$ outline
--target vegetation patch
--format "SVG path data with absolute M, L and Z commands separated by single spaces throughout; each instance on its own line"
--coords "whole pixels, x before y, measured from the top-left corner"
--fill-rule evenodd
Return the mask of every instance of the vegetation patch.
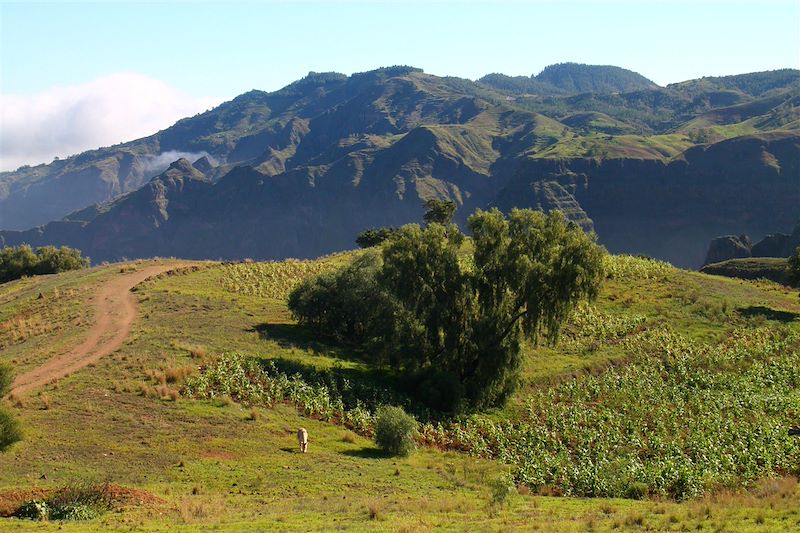
M 251 262 L 233 263 L 225 265 L 223 274 L 220 278 L 223 287 L 230 292 L 278 300 L 285 300 L 291 291 L 304 280 L 335 268 L 335 264 L 323 261 L 302 260 L 288 260 L 279 262 Z
M 34 499 L 23 504 L 15 512 L 16 517 L 42 521 L 53 520 L 73 521 L 93 519 L 112 509 L 114 502 L 108 483 L 98 485 L 90 483 L 79 483 L 61 488 L 54 492 L 46 499 Z
M 400 407 L 392 406 L 381 406 L 377 411 L 375 417 L 375 427 L 374 436 L 376 444 L 382 449 L 392 455 L 407 456 L 415 449 L 415 438 L 417 430 L 417 421 Z
M 719 487 L 747 486 L 759 478 L 782 473 L 800 474 L 800 442 L 788 435 L 788 428 L 798 424 L 800 409 L 800 338 L 796 332 L 785 329 L 762 328 L 737 332 L 722 344 L 712 346 L 693 343 L 666 329 L 652 329 L 624 341 L 635 360 L 623 368 L 612 368 L 597 376 L 587 375 L 535 393 L 527 399 L 525 413 L 516 420 L 495 421 L 478 415 L 460 426 L 422 428 L 423 438 L 436 445 L 465 450 L 482 456 L 496 458 L 515 466 L 517 479 L 535 489 L 567 495 L 641 498 L 648 495 L 668 496 L 679 500 L 689 498 Z
M 19 425 L 14 417 L 0 405 L 0 452 L 4 451 L 17 441 L 21 440 L 22 437 Z M 7 365 L 0 363 L 0 398 L 3 398 L 10 389 L 12 383 L 11 368 Z
M 744 258 L 740 259 L 733 259 L 703 266 L 701 272 L 708 274 L 752 280 L 760 279 L 764 279 L 787 285 L 790 283 L 790 273 L 788 269 L 788 264 L 786 258 Z
M 88 267 L 90 263 L 89 258 L 82 257 L 80 251 L 66 246 L 58 248 L 51 246 L 38 247 L 35 251 L 28 245 L 21 245 L 17 247 L 5 247 L 0 250 L 0 284 L 27 276 L 59 273 Z

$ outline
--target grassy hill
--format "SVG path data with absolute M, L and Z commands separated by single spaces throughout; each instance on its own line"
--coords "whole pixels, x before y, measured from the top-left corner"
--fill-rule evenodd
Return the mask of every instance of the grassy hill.
M 796 292 L 771 283 L 727 279 L 674 269 L 663 263 L 624 257 L 608 260 L 608 276 L 598 301 L 575 315 L 557 347 L 527 348 L 523 385 L 504 409 L 463 420 L 448 430 L 426 425 L 425 446 L 408 459 L 384 458 L 367 438 L 329 420 L 306 400 L 238 403 L 230 398 L 245 398 L 238 387 L 203 400 L 195 386 L 234 354 L 301 372 L 304 380 L 321 371 L 380 387 L 392 387 L 391 374 L 371 372 L 350 349 L 326 343 L 293 323 L 286 307 L 286 294 L 303 278 L 347 263 L 352 252 L 309 261 L 269 263 L 160 262 L 176 268 L 136 286 L 139 316 L 126 343 L 117 352 L 34 393 L 6 400 L 25 428 L 25 439 L 0 456 L 0 513 L 6 513 L 27 498 L 78 480 L 111 481 L 123 495 L 118 511 L 86 523 L 41 524 L 0 517 L 2 530 L 131 528 L 141 530 L 259 529 L 312 530 L 485 530 L 608 531 L 634 529 L 672 531 L 701 530 L 770 531 L 800 528 L 800 490 L 797 483 L 800 442 L 785 435 L 786 426 L 799 423 L 800 302 Z M 156 263 L 141 260 L 0 285 L 0 359 L 24 373 L 80 340 L 92 323 L 91 295 L 104 283 Z M 679 503 L 666 493 L 637 499 L 564 497 L 558 494 L 603 494 L 602 485 L 580 485 L 579 480 L 608 480 L 604 469 L 629 467 L 634 455 L 642 460 L 641 479 L 658 488 L 650 473 L 659 471 L 670 480 L 668 460 L 680 467 L 692 456 L 709 475 L 699 494 Z M 505 471 L 522 483 L 506 505 L 491 507 L 491 484 Z M 296 427 L 305 426 L 310 433 L 310 454 L 296 454 Z M 618 461 L 593 468 L 589 461 L 605 457 Z M 486 431 L 495 428 L 514 438 L 506 440 Z M 542 451 L 536 447 L 542 437 L 554 440 Z M 625 446 L 611 445 L 618 434 L 625 437 Z
M 478 81 L 482 84 L 502 91 L 514 94 L 566 95 L 584 93 L 606 93 L 627 92 L 658 87 L 654 82 L 635 72 L 614 66 L 589 65 L 573 63 L 562 63 L 548 66 L 537 75 L 528 77 L 520 76 L 513 77 L 495 73 L 485 76 Z
M 789 281 L 787 269 L 788 263 L 786 258 L 760 257 L 751 257 L 753 258 L 735 259 L 729 260 L 704 266 L 701 271 L 708 274 L 726 276 L 735 278 L 755 280 L 756 279 L 764 279 L 788 285 Z

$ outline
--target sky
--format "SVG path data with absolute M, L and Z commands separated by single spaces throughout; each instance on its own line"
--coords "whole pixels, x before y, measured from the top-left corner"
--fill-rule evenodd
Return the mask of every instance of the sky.
M 704 76 L 733 74 L 800 66 L 800 0 L 725 1 L 721 0 L 601 0 L 389 1 L 254 1 L 232 2 L 192 1 L 20 2 L 0 0 L 0 170 L 7 170 L 145 136 L 252 89 L 276 90 L 313 71 L 336 71 L 348 74 L 396 64 L 413 65 L 433 74 L 476 79 L 490 72 L 529 76 L 556 62 L 614 65 L 634 70 L 662 85 Z

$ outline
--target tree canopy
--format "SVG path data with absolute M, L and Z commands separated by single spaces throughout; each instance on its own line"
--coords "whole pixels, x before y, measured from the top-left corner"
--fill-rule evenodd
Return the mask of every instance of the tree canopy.
M 88 267 L 90 263 L 88 258 L 82 257 L 79 250 L 67 247 L 58 248 L 51 246 L 38 247 L 35 251 L 28 245 L 21 245 L 17 247 L 5 247 L 0 250 L 0 284 L 26 276 L 49 274 Z
M 446 200 L 429 199 L 424 204 L 426 211 L 422 218 L 426 224 L 439 223 L 437 224 L 447 225 L 451 223 L 457 208 L 456 203 L 452 201 Z
M 562 324 L 582 298 L 595 298 L 602 278 L 602 249 L 585 233 L 556 210 L 547 215 L 533 210 L 513 210 L 507 218 L 497 210 L 475 212 L 467 222 L 472 235 L 471 254 L 464 245 L 464 237 L 455 226 L 431 223 L 425 229 L 417 225 L 405 225 L 383 246 L 380 256 L 359 260 L 341 271 L 306 282 L 293 292 L 288 305 L 297 320 L 333 337 L 363 346 L 375 363 L 388 364 L 406 373 L 421 376 L 421 398 L 441 410 L 471 410 L 501 404 L 515 388 L 521 364 L 521 344 L 522 340 L 556 342 Z
M 370 228 L 359 233 L 356 239 L 356 244 L 362 248 L 367 248 L 376 246 L 382 243 L 397 233 L 397 228 L 393 227 L 383 227 L 379 228 Z

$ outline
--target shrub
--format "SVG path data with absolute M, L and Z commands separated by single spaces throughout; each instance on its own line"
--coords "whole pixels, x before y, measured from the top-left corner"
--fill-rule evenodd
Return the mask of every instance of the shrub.
M 636 481 L 629 483 L 626 491 L 626 495 L 628 498 L 640 500 L 643 499 L 647 496 L 649 487 L 648 487 L 647 483 Z
M 22 245 L 17 247 L 5 247 L 0 250 L 0 284 L 26 276 L 51 274 L 88 267 L 90 263 L 89 259 L 82 257 L 79 250 L 67 247 L 56 248 L 52 246 L 38 247 L 35 252 L 29 245 Z
M 417 421 L 400 407 L 390 406 L 382 406 L 377 411 L 375 421 L 375 442 L 380 448 L 393 455 L 407 456 L 414 450 L 415 446 L 414 438 L 416 433 Z
M 15 419 L 8 413 L 0 408 L 0 452 L 4 451 L 14 443 L 21 440 L 21 433 L 18 425 Z M 11 375 L 11 371 L 9 367 L 5 365 L 0 365 L 0 399 L 9 391 L 12 382 Z
M 51 513 L 49 505 L 45 501 L 39 500 L 33 500 L 23 504 L 15 513 L 15 517 L 41 521 L 45 521 L 49 520 Z
M 46 500 L 32 500 L 19 507 L 15 513 L 16 517 L 38 520 L 89 520 L 97 517 L 112 508 L 113 500 L 107 483 L 99 485 L 88 483 L 77 483 L 60 489 Z
M 495 506 L 500 506 L 505 504 L 510 496 L 516 493 L 516 485 L 513 477 L 508 473 L 503 473 L 491 482 L 491 503 Z

